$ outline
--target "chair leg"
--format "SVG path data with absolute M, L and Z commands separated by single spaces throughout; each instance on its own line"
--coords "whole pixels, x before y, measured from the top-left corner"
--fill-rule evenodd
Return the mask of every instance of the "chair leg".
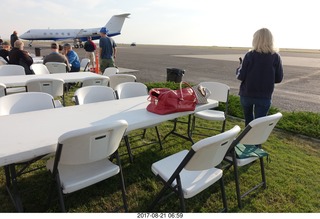
M 186 212 L 186 208 L 185 204 L 184 197 L 182 189 L 181 180 L 179 176 L 178 176 L 176 180 L 177 180 L 177 186 L 180 203 L 181 209 L 182 212 Z
M 125 135 L 124 138 L 128 153 L 129 157 L 131 163 L 133 163 L 133 157 L 131 149 L 129 140 L 128 135 Z
M 145 138 L 146 133 L 146 129 L 144 129 L 143 132 L 142 138 Z
M 62 101 L 62 105 L 65 106 L 65 96 L 63 91 Z
M 235 184 L 236 188 L 236 192 L 238 204 L 238 206 L 241 210 L 242 206 L 241 199 L 240 187 L 239 176 L 238 167 L 236 159 L 236 155 L 234 151 L 232 153 L 232 157 L 234 169 Z
M 260 161 L 261 175 L 262 177 L 263 187 L 265 190 L 267 186 L 266 183 L 266 178 L 265 174 L 264 161 L 262 156 L 260 159 L 259 157 Z
M 117 150 L 115 153 L 115 158 L 116 156 L 117 163 L 120 169 L 120 173 L 119 173 L 120 175 L 121 187 L 123 203 L 125 212 L 128 212 L 128 206 L 126 196 L 126 192 L 125 183 L 123 175 L 122 167 L 120 159 L 118 152 Z
M 223 205 L 223 212 L 227 212 L 228 210 L 226 195 L 225 190 L 224 182 L 223 175 L 220 180 L 219 179 L 220 183 L 221 193 Z
M 191 137 L 192 135 L 192 134 L 195 129 L 196 118 L 195 115 L 193 115 L 191 127 L 190 132 Z
M 63 194 L 61 186 L 59 174 L 56 174 L 55 179 L 58 193 L 60 206 L 61 212 L 66 212 L 64 200 Z
M 225 119 L 223 122 L 221 132 L 222 134 L 225 130 L 226 122 L 226 116 Z

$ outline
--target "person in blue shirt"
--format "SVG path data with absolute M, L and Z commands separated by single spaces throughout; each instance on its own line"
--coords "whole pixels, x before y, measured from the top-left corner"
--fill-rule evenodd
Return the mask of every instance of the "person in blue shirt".
M 256 118 L 266 116 L 271 106 L 272 95 L 274 90 L 275 83 L 280 83 L 283 78 L 283 72 L 282 61 L 277 49 L 274 46 L 274 41 L 273 36 L 269 29 L 263 28 L 256 31 L 253 36 L 252 47 L 251 51 L 245 54 L 242 64 L 240 58 L 240 65 L 236 72 L 237 78 L 241 81 L 239 93 L 240 97 L 240 102 L 243 109 L 245 120 L 245 125 L 247 125 Z
M 100 35 L 101 37 L 99 41 L 100 55 L 100 71 L 103 73 L 106 68 L 109 67 L 115 67 L 116 49 L 117 46 L 113 39 L 108 37 L 107 35 L 108 31 L 105 27 L 102 27 L 100 31 Z
M 64 45 L 64 51 L 67 58 L 71 67 L 70 72 L 79 72 L 80 70 L 80 60 L 78 55 L 72 48 L 71 44 L 67 43 L 65 44 Z

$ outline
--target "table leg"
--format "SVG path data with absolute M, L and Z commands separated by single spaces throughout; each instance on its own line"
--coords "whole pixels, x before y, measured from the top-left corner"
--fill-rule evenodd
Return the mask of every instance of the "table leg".
M 15 207 L 17 212 L 23 212 L 23 207 L 22 203 L 18 189 L 16 172 L 14 163 L 8 166 L 5 166 L 6 181 L 6 188 L 13 203 Z M 12 189 L 9 188 L 12 187 Z
M 194 144 L 194 142 L 192 138 L 191 129 L 191 119 L 192 115 L 190 114 L 188 117 L 188 123 L 187 132 L 187 136 L 181 134 L 176 132 L 176 126 L 178 121 L 179 123 L 178 119 L 174 119 L 174 124 L 173 129 L 164 137 L 164 141 L 169 135 L 173 134 L 177 136 L 187 140 L 190 141 L 191 141 L 192 144 Z

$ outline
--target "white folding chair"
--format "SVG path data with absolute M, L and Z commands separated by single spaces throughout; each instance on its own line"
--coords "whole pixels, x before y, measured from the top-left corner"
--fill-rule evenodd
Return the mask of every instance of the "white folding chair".
M 124 82 L 126 83 L 121 83 L 116 86 L 115 89 L 116 94 L 118 99 L 121 99 L 134 97 L 148 95 L 148 90 L 146 85 L 142 83 L 138 82 Z M 133 162 L 132 148 L 131 148 L 128 136 L 130 132 L 126 132 L 124 138 L 128 152 L 130 162 Z M 143 138 L 145 137 L 147 127 L 148 128 L 155 128 L 159 145 L 160 145 L 160 149 L 163 149 L 162 144 L 160 136 L 158 129 L 157 124 L 150 126 L 144 127 Z M 152 143 L 146 144 L 148 145 L 153 143 L 155 142 L 150 142 Z
M 210 90 L 211 94 L 210 93 L 209 99 L 213 99 L 219 101 L 219 104 L 223 103 L 225 106 L 224 105 L 225 110 L 224 111 L 216 110 L 218 109 L 213 109 L 205 110 L 194 113 L 192 123 L 192 132 L 193 134 L 196 128 L 208 130 L 213 130 L 213 128 L 209 128 L 196 126 L 196 118 L 199 118 L 210 121 L 218 121 L 222 122 L 221 132 L 224 132 L 227 118 L 228 110 L 228 105 L 229 93 L 230 87 L 227 85 L 222 83 L 216 82 L 201 82 L 200 84 L 204 87 L 208 88 Z M 207 136 L 211 134 L 210 133 L 206 134 L 196 133 L 198 134 Z
M 21 75 L 25 75 L 25 71 L 23 67 L 19 65 L 9 64 L 5 65 L 1 65 L 0 68 L 0 76 L 6 76 Z
M 0 116 L 3 115 L 7 115 L 24 112 L 54 108 L 55 108 L 54 103 L 53 97 L 50 94 L 38 92 L 23 92 L 25 93 L 20 93 L 8 95 L 4 96 L 0 98 Z
M 129 74 L 113 74 L 108 76 L 109 78 L 109 87 L 113 88 L 114 90 L 116 86 L 121 83 L 128 82 L 136 82 L 136 76 Z
M 117 85 L 114 90 L 115 90 L 118 99 L 121 99 L 134 97 L 148 95 L 148 90 L 146 85 L 140 82 L 125 82 Z
M 47 93 L 51 95 L 55 98 L 54 103 L 56 108 L 65 106 L 64 89 L 64 80 L 60 79 L 43 79 L 40 78 L 36 79 L 31 79 L 26 82 L 26 88 L 27 92 L 42 92 Z M 63 103 L 58 99 L 56 98 L 61 98 Z
M 0 76 L 10 76 L 21 75 L 25 75 L 25 71 L 23 67 L 19 65 L 9 64 L 5 64 L 7 65 L 1 65 L 0 68 Z M 6 94 L 11 94 L 16 93 L 25 92 L 25 87 L 7 87 L 6 92 L 8 93 Z
M 125 186 L 118 150 L 119 144 L 128 125 L 126 121 L 121 120 L 100 125 L 92 125 L 88 127 L 70 131 L 65 133 L 59 137 L 55 157 L 47 161 L 47 167 L 52 174 L 52 183 L 49 195 L 49 200 L 51 200 L 52 192 L 54 184 L 57 186 L 61 211 L 65 212 L 64 195 L 80 190 L 119 174 L 121 181 L 120 183 L 122 192 L 123 205 L 126 212 L 128 211 L 125 190 Z M 115 164 L 109 160 L 109 158 L 115 156 L 117 160 L 117 164 Z
M 76 105 L 81 105 L 85 104 L 98 102 L 111 100 L 115 100 L 116 98 L 116 96 L 114 91 L 112 88 L 105 86 L 96 85 L 92 85 L 92 86 L 81 87 L 75 91 L 74 96 Z
M 0 97 L 5 96 L 7 94 L 6 91 L 6 85 L 2 83 L 0 83 Z
M 105 69 L 103 73 L 103 75 L 108 76 L 115 74 L 118 74 L 119 73 L 119 69 L 115 67 L 109 67 Z
M 223 211 L 227 211 L 227 203 L 224 186 L 223 177 L 223 170 L 218 167 L 222 161 L 232 142 L 240 130 L 239 126 L 232 127 L 232 129 L 214 136 L 203 139 L 194 144 L 189 151 L 185 150 L 178 152 L 152 164 L 152 171 L 156 176 L 160 178 L 164 185 L 162 189 L 150 206 L 149 211 L 152 212 L 156 204 L 165 196 L 168 189 L 172 190 L 179 196 L 181 211 L 185 212 L 186 210 L 184 199 L 191 198 L 203 191 L 218 181 L 220 181 L 220 185 L 223 204 Z
M 88 86 L 95 85 L 99 85 L 108 86 L 109 82 L 109 77 L 106 76 L 102 78 L 101 76 L 97 77 L 92 76 L 92 77 L 85 78 L 82 82 L 81 86 L 83 87 Z
M 233 165 L 235 178 L 237 198 L 239 208 L 243 207 L 242 206 L 241 199 L 248 194 L 253 191 L 261 187 L 266 188 L 266 178 L 265 174 L 263 157 L 268 154 L 261 148 L 261 144 L 265 143 L 276 125 L 283 115 L 280 113 L 276 113 L 276 114 L 258 118 L 250 122 L 234 141 L 230 147 L 230 151 L 226 154 L 225 160 L 231 164 L 229 167 Z M 241 195 L 240 188 L 240 184 L 238 167 L 244 166 L 252 163 L 259 158 L 260 161 L 260 165 L 262 181 L 258 184 Z
M 88 58 L 83 58 L 80 63 L 80 71 L 84 71 L 82 72 L 88 71 L 88 67 L 90 62 L 90 59 Z
M 41 63 L 35 63 L 31 65 L 30 68 L 35 74 L 36 75 L 50 74 L 49 70 L 48 70 L 47 66 Z
M 45 63 L 45 64 L 51 74 L 56 73 L 66 73 L 67 71 L 67 65 L 65 63 L 57 62 L 49 62 Z
M 40 110 L 50 109 L 54 108 L 53 98 L 50 94 L 37 92 L 26 92 L 8 95 L 7 95 L 0 98 L 0 116 Z M 42 167 L 39 167 L 31 170 L 26 168 L 31 164 L 37 161 L 43 157 L 42 156 L 27 160 L 22 160 L 18 163 L 11 164 L 4 167 L 5 171 L 6 180 L 6 184 L 7 190 L 12 198 L 18 211 L 22 211 L 23 207 L 21 201 L 17 183 L 17 178 L 24 174 L 40 168 Z M 42 133 L 35 133 L 36 135 Z M 23 147 L 23 145 L 20 146 Z

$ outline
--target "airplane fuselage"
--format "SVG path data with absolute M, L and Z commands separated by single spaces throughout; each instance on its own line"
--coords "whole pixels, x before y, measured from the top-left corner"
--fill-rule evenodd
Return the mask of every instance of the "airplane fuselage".
M 87 41 L 89 36 L 94 40 L 100 39 L 100 34 L 99 32 L 102 26 L 101 27 L 84 29 L 31 29 L 19 36 L 20 39 L 33 41 L 36 40 L 51 40 L 55 41 L 71 39 L 78 42 Z M 126 14 L 115 15 L 111 17 L 111 18 L 105 26 L 108 31 L 108 36 L 110 37 L 122 34 L 121 33 L 121 29 L 123 25 L 124 21 L 130 14 L 128 13 Z M 31 42 L 29 45 L 31 46 Z
M 33 29 L 29 30 L 25 33 L 20 36 L 21 39 L 30 40 L 52 40 L 56 41 L 59 40 L 74 39 L 78 39 L 81 41 L 86 41 L 87 37 L 91 36 L 93 40 L 101 38 L 99 32 L 100 28 L 91 28 L 89 29 Z M 108 36 L 115 36 L 121 34 L 119 33 L 110 33 L 112 34 L 108 34 Z

